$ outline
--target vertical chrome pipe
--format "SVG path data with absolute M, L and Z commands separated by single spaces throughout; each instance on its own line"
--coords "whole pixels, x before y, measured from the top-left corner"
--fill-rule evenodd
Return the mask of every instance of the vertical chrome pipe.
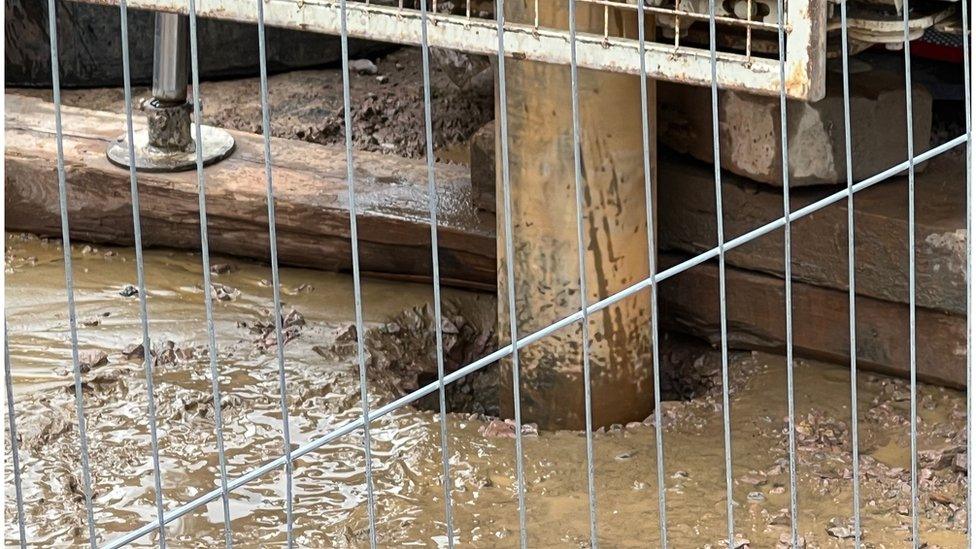
M 186 103 L 188 75 L 187 52 L 189 36 L 188 31 L 188 18 L 182 14 L 157 12 L 155 16 L 154 53 L 152 88 L 152 96 L 161 103 L 172 104 L 181 104 Z

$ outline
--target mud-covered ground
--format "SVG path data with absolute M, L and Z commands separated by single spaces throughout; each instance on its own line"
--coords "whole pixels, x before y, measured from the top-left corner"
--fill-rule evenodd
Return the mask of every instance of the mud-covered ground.
M 402 48 L 380 58 L 352 60 L 350 82 L 354 145 L 357 149 L 383 152 L 409 157 L 422 157 L 425 149 L 424 111 L 421 54 L 419 48 Z M 269 76 L 269 99 L 272 136 L 340 146 L 344 141 L 344 124 L 341 69 L 337 67 L 285 73 Z M 490 70 L 484 73 L 485 60 L 469 67 L 467 60 L 443 51 L 434 55 L 431 67 L 432 125 L 435 148 L 445 151 L 439 159 L 452 160 L 451 150 L 461 146 L 475 131 L 494 117 Z M 204 122 L 226 128 L 257 133 L 261 131 L 260 82 L 258 78 L 203 82 L 200 87 Z M 121 88 L 62 90 L 62 103 L 67 105 L 122 113 L 124 104 Z M 11 92 L 49 98 L 50 91 L 19 89 Z M 454 82 L 475 71 L 484 72 L 462 88 Z M 134 92 L 135 101 L 140 102 L 150 94 L 147 88 L 136 88 Z
M 60 243 L 24 235 L 7 235 L 6 294 L 30 541 L 52 547 L 86 542 Z M 132 345 L 139 341 L 138 300 L 125 286 L 136 282 L 132 250 L 79 245 L 74 248 L 76 294 L 94 482 L 96 527 L 103 542 L 153 519 L 154 494 L 143 365 Z M 153 249 L 146 256 L 165 505 L 170 510 L 216 487 L 218 474 L 199 254 Z M 674 547 L 721 547 L 725 529 L 725 481 L 720 363 L 716 350 L 668 337 L 663 358 L 667 399 L 662 406 L 668 534 Z M 271 297 L 268 266 L 215 257 L 216 332 L 229 474 L 236 477 L 282 452 L 276 363 L 269 333 Z M 361 413 L 356 358 L 347 345 L 353 314 L 349 276 L 295 269 L 281 270 L 288 335 L 285 350 L 292 443 L 301 445 L 356 417 Z M 730 363 L 733 482 L 736 532 L 753 547 L 777 547 L 789 532 L 785 369 L 781 356 L 734 353 Z M 847 368 L 800 360 L 796 368 L 799 527 L 807 547 L 848 547 L 851 542 L 850 384 Z M 377 535 L 382 546 L 446 544 L 439 430 L 436 413 L 407 406 L 374 423 L 371 430 L 377 498 Z M 481 414 L 450 413 L 448 423 L 455 539 L 466 546 L 510 546 L 518 541 L 517 485 L 511 425 Z M 908 386 L 904 381 L 863 373 L 858 382 L 862 517 L 866 547 L 904 547 L 909 539 Z M 650 419 L 595 433 L 596 493 L 600 539 L 607 546 L 652 546 L 659 543 L 655 435 Z M 962 547 L 965 542 L 965 402 L 962 393 L 922 384 L 919 388 L 920 503 L 922 538 L 931 547 Z M 363 546 L 368 541 L 362 437 L 352 434 L 300 459 L 295 470 L 295 529 L 300 547 Z M 537 432 L 529 426 L 525 440 L 527 535 L 531 546 L 586 546 L 588 539 L 585 439 L 580 432 Z M 431 324 L 424 308 L 431 295 L 428 286 L 367 280 L 364 287 L 371 407 L 389 402 L 431 367 Z M 283 476 L 279 470 L 233 492 L 230 499 L 234 539 L 240 546 L 266 546 L 284 541 Z M 445 292 L 462 343 L 451 345 L 456 361 L 493 349 L 490 320 L 495 306 L 491 296 Z M 202 546 L 222 542 L 222 511 L 218 500 L 172 523 L 166 531 L 172 546 Z M 5 519 L 7 539 L 16 538 L 12 475 L 7 459 Z M 490 365 L 483 381 L 468 391 L 492 392 Z M 397 333 L 410 353 L 389 345 Z
M 82 545 L 86 537 L 60 243 L 24 235 L 7 235 L 6 297 L 30 541 L 44 546 Z M 155 515 L 145 376 L 137 345 L 140 339 L 138 300 L 125 286 L 136 284 L 133 250 L 78 245 L 74 247 L 76 292 L 93 471 L 97 530 L 103 542 L 152 520 Z M 170 510 L 217 487 L 218 468 L 199 254 L 152 249 L 145 254 L 165 504 Z M 726 530 L 724 436 L 719 353 L 700 344 L 668 336 L 662 355 L 664 474 L 669 541 L 673 547 L 722 547 Z M 229 476 L 236 477 L 281 454 L 281 428 L 268 266 L 215 257 L 215 318 Z M 290 431 L 298 446 L 360 416 L 361 409 L 354 341 L 352 283 L 346 275 L 282 268 Z M 730 362 L 734 520 L 741 547 L 785 547 L 789 531 L 786 371 L 782 356 L 733 352 Z M 488 365 L 484 373 L 447 391 L 450 408 L 476 411 L 447 415 L 455 541 L 464 546 L 516 546 L 519 528 L 513 426 L 494 417 L 495 369 Z M 851 546 L 852 487 L 850 381 L 847 368 L 802 360 L 795 366 L 799 526 L 806 548 Z M 371 425 L 380 545 L 446 546 L 437 401 L 428 397 L 416 407 L 401 408 Z M 861 372 L 858 379 L 861 507 L 865 547 L 890 548 L 910 545 L 909 392 L 905 381 Z M 378 407 L 433 379 L 433 337 L 430 286 L 367 280 L 364 285 L 369 400 Z M 601 543 L 609 547 L 646 547 L 660 544 L 655 433 L 650 419 L 595 433 L 597 521 Z M 302 547 L 357 547 L 369 545 L 361 435 L 356 432 L 300 459 L 295 468 L 295 541 Z M 919 385 L 920 511 L 922 539 L 930 548 L 965 546 L 965 400 L 961 392 Z M 524 446 L 528 543 L 533 547 L 588 545 L 585 436 L 578 432 L 539 432 L 528 426 Z M 356 148 L 419 157 L 424 151 L 420 51 L 406 47 L 355 71 L 351 83 Z M 340 70 L 320 69 L 270 77 L 273 135 L 332 144 L 343 142 Z M 434 133 L 440 160 L 463 160 L 464 139 L 493 117 L 490 86 L 460 89 L 436 61 L 432 72 Z M 493 296 L 445 291 L 446 368 L 452 370 L 496 349 Z M 239 546 L 272 546 L 285 540 L 281 470 L 234 491 L 230 499 L 234 541 Z M 258 79 L 203 83 L 205 121 L 246 131 L 260 131 Z M 170 546 L 202 546 L 222 543 L 222 511 L 218 500 L 168 525 Z M 64 90 L 64 104 L 122 112 L 121 90 Z M 15 538 L 12 473 L 7 459 L 5 529 L 9 539 Z

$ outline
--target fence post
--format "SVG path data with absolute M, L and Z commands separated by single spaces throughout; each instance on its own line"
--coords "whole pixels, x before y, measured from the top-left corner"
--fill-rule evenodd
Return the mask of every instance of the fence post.
M 574 194 L 573 125 L 570 109 L 571 77 L 570 67 L 515 59 L 506 60 L 509 127 L 509 165 L 511 182 L 516 306 L 520 335 L 538 330 L 554 320 L 579 310 L 580 305 Z M 649 276 L 645 204 L 640 77 L 580 69 L 579 79 L 585 227 L 588 304 Z M 643 419 L 651 412 L 653 396 L 650 351 L 650 299 L 642 293 L 589 317 L 594 427 Z M 522 421 L 538 423 L 542 428 L 584 428 L 584 385 L 581 361 L 582 342 L 579 324 L 558 332 L 520 352 Z M 568 29 L 568 5 L 565 1 L 540 3 L 539 21 L 546 28 Z M 499 320 L 503 341 L 509 338 L 505 247 L 499 244 Z M 605 22 L 602 6 L 577 5 L 578 31 L 603 34 Z M 514 0 L 506 2 L 506 20 L 516 23 L 533 23 L 536 17 L 534 1 Z M 609 10 L 609 33 L 637 36 L 635 13 Z M 500 399 L 502 414 L 513 414 L 511 364 L 505 363 L 501 369 Z M 653 82 L 649 89 L 650 114 L 654 112 Z M 499 243 L 506 229 L 499 215 Z
M 147 129 L 135 132 L 133 140 L 136 170 L 158 172 L 170 172 L 190 170 L 196 166 L 196 143 L 192 136 L 190 114 L 192 107 L 187 101 L 188 63 L 187 56 L 189 35 L 187 16 L 175 13 L 157 12 L 155 18 L 152 96 L 141 106 L 147 117 Z M 219 128 L 204 126 L 201 133 L 204 165 L 209 165 L 227 157 L 234 151 L 235 141 L 229 133 Z M 108 159 L 118 166 L 128 168 L 132 162 L 126 136 L 122 136 L 110 144 L 107 150 Z

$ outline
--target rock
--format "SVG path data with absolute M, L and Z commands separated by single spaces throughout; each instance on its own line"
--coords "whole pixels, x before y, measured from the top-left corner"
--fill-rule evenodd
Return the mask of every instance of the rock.
M 751 547 L 751 542 L 746 538 L 741 537 L 741 534 L 736 534 L 736 538 L 731 546 L 731 549 L 747 549 Z M 719 546 L 726 547 L 730 547 L 727 539 L 724 539 L 719 542 Z
M 238 289 L 218 283 L 211 283 L 211 294 L 213 298 L 222 301 L 230 301 L 235 299 L 240 295 L 240 291 Z
M 371 61 L 367 59 L 353 59 L 348 62 L 349 69 L 356 72 L 361 75 L 373 75 L 377 74 L 378 70 L 377 66 Z
M 905 92 L 903 75 L 880 70 L 873 70 L 851 79 L 851 110 L 855 115 L 852 132 L 855 183 L 907 159 L 905 120 Z M 762 183 L 782 186 L 781 130 L 779 98 L 722 90 L 719 94 L 719 144 L 722 168 Z M 827 78 L 827 96 L 816 103 L 789 100 L 787 114 L 791 186 L 834 184 L 846 183 L 846 160 L 844 132 L 844 106 L 841 75 L 830 71 Z M 658 88 L 659 111 L 658 136 L 663 144 L 709 163 L 713 162 L 711 118 L 711 92 L 709 88 L 662 82 Z M 923 86 L 916 85 L 913 92 L 914 138 L 917 152 L 929 144 L 932 125 L 932 96 Z
M 303 315 L 296 310 L 297 309 L 292 308 L 283 319 L 283 327 L 285 328 L 300 327 L 305 326 L 306 323 Z
M 211 274 L 216 275 L 220 275 L 229 273 L 233 271 L 233 267 L 229 264 L 223 263 L 215 263 L 210 265 L 210 270 Z
M 637 451 L 626 451 L 616 455 L 614 459 L 619 462 L 629 461 L 636 455 Z
M 104 365 L 108 362 L 106 353 L 97 349 L 81 350 L 78 355 L 78 364 L 82 373 L 86 373 L 90 371 L 95 367 Z
M 515 438 L 516 426 L 514 420 L 509 419 L 503 420 L 495 418 L 479 428 L 479 433 L 487 438 Z M 536 424 L 532 423 L 522 424 L 521 432 L 523 436 L 538 436 L 538 428 Z
M 128 345 L 123 349 L 122 353 L 127 360 L 132 360 L 137 359 L 141 360 L 145 357 L 143 344 L 140 342 L 134 343 Z
M 750 474 L 743 475 L 743 476 L 739 478 L 739 482 L 749 485 L 754 486 L 758 486 L 762 485 L 766 483 L 766 479 L 755 474 Z
M 81 321 L 81 324 L 86 327 L 97 327 L 100 323 L 100 319 L 97 317 L 90 317 Z
M 962 452 L 955 455 L 953 462 L 953 466 L 956 471 L 964 473 L 968 472 L 968 461 L 966 453 Z
M 272 319 L 268 321 L 259 321 L 248 327 L 246 323 L 242 323 L 241 327 L 249 328 L 249 332 L 256 335 L 254 342 L 260 350 L 265 351 L 277 346 L 277 335 L 275 323 Z M 304 316 L 293 308 L 281 319 L 282 343 L 285 344 L 299 337 L 305 324 Z M 346 356 L 354 350 L 354 338 L 350 341 L 346 340 L 340 341 L 344 335 L 340 334 L 331 347 L 315 346 L 312 350 L 321 355 L 333 360 Z M 344 347 L 340 351 L 339 346 Z
M 491 64 L 488 56 L 469 53 L 452 49 L 435 47 L 430 49 L 431 60 L 436 67 L 445 73 L 450 80 L 459 90 L 480 95 L 491 96 L 494 91 L 494 73 L 491 69 Z
M 848 520 L 837 517 L 834 517 L 829 520 L 829 525 L 826 529 L 827 533 L 832 537 L 840 539 L 847 539 L 854 538 L 855 534 L 853 529 L 849 524 Z
M 514 423 L 509 423 L 500 419 L 492 419 L 491 421 L 479 428 L 479 434 L 487 438 L 514 438 L 515 428 Z
M 923 450 L 918 453 L 919 458 L 919 462 L 922 466 L 937 470 L 946 469 L 954 465 L 958 456 L 962 456 L 965 464 L 965 446 L 951 446 L 938 449 L 931 449 Z
M 841 539 L 846 539 L 853 538 L 854 534 L 852 530 L 845 526 L 834 526 L 826 529 L 827 532 L 830 536 Z
M 74 423 L 61 409 L 45 407 L 44 413 L 27 415 L 23 420 L 18 418 L 18 435 L 23 448 L 27 450 L 36 451 L 47 448 L 52 442 L 71 431 L 74 427 Z
M 130 297 L 138 294 L 139 293 L 138 289 L 134 286 L 130 284 L 125 284 L 118 294 L 124 297 Z

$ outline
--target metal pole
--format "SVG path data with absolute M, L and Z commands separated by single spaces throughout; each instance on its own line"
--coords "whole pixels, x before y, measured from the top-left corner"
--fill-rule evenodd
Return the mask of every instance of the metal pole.
M 195 148 L 190 129 L 190 105 L 187 101 L 187 81 L 188 77 L 187 50 L 189 37 L 187 16 L 178 14 L 157 12 L 155 16 L 154 51 L 152 98 L 143 105 L 148 124 L 148 145 L 160 154 L 181 154 L 184 163 L 189 165 L 189 158 L 181 153 L 193 153 Z
M 187 101 L 189 35 L 189 18 L 184 14 L 157 12 L 155 18 L 152 96 L 141 105 L 147 117 L 147 129 L 134 132 L 132 152 L 128 144 L 128 136 L 122 135 L 110 144 L 106 154 L 113 164 L 126 168 L 133 164 L 138 171 L 169 172 L 190 170 L 196 166 L 196 148 L 202 147 L 204 167 L 228 157 L 236 147 L 233 137 L 222 129 L 206 126 L 201 127 L 201 139 L 196 140 L 191 130 L 191 117 L 192 105 Z
M 188 18 L 181 14 L 157 12 L 155 16 L 154 53 L 152 88 L 153 98 L 163 104 L 185 104 L 187 97 L 188 69 L 187 61 L 188 36 Z

